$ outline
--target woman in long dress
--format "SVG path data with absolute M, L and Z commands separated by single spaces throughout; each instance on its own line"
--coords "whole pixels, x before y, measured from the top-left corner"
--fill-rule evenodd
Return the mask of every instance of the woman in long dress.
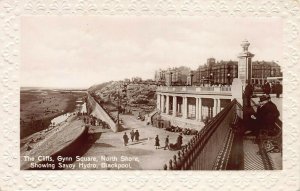
M 160 145 L 159 143 L 159 139 L 158 134 L 155 139 L 155 145 L 156 149 L 158 149 Z

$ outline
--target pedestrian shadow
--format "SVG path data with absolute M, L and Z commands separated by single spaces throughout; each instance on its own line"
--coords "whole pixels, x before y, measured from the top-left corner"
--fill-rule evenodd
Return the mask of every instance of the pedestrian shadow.
M 131 128 L 126 127 L 122 126 L 119 130 L 120 132 L 130 130 Z
M 72 159 L 73 160 L 65 161 L 64 164 L 69 164 L 75 162 L 77 156 L 81 156 L 80 157 L 87 153 L 87 152 L 95 143 L 101 136 L 102 133 L 91 133 L 93 134 L 88 133 L 83 136 L 77 141 L 76 141 L 72 147 L 74 149 L 72 149 L 61 154 L 59 154 L 60 156 L 67 157 L 71 157 Z M 57 155 L 55 158 L 54 156 L 54 162 L 56 165 L 56 167 L 59 162 L 57 159 Z M 55 168 L 55 170 L 57 170 L 61 169 L 61 168 Z
M 101 136 L 103 134 L 100 132 L 96 133 L 88 133 L 86 139 L 84 140 L 86 141 L 82 143 L 80 149 L 78 151 L 77 155 L 80 156 L 84 155 L 95 143 Z
M 141 143 L 143 143 L 139 141 L 137 142 L 133 142 L 126 144 L 129 145 L 135 145 Z
M 140 141 L 144 141 L 149 139 L 147 138 L 143 138 L 143 139 L 138 140 Z
M 111 147 L 116 147 L 111 145 L 112 144 L 100 143 L 94 143 L 94 145 L 93 143 L 94 147 L 108 147 L 106 148 L 110 147 L 113 148 Z

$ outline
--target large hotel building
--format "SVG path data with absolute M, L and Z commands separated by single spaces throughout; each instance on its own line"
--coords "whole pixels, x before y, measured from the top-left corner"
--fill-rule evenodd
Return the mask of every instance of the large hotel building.
M 206 64 L 198 67 L 198 69 L 189 72 L 183 71 L 179 68 L 170 68 L 166 70 L 160 70 L 156 71 L 155 76 L 155 81 L 164 84 L 171 84 L 167 79 L 171 79 L 173 85 L 191 85 L 192 82 L 194 85 L 215 84 L 231 84 L 233 79 L 238 77 L 238 61 L 221 61 L 217 62 L 214 58 L 208 58 Z M 252 61 L 252 84 L 261 85 L 266 82 L 268 77 L 281 77 L 282 73 L 280 67 L 276 62 L 272 61 Z M 171 75 L 171 78 L 168 77 Z M 192 81 L 190 80 L 192 77 Z

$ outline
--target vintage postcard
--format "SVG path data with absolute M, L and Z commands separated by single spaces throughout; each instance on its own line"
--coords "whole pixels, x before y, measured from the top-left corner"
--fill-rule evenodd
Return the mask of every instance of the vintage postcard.
M 21 41 L 20 146 L 21 169 L 50 170 L 208 170 L 282 170 L 282 164 L 282 81 L 282 21 L 277 19 L 228 19 L 174 18 L 152 18 L 116 17 L 112 18 L 94 17 L 50 17 L 46 16 L 34 17 L 21 17 Z
M 264 190 L 275 189 L 299 190 L 299 170 L 297 145 L 299 132 L 296 127 L 298 107 L 297 75 L 299 59 L 299 1 L 288 4 L 282 2 L 246 3 L 213 1 L 208 3 L 197 1 L 182 3 L 141 2 L 113 3 L 97 1 L 50 1 L 4 1 L 0 3 L 5 11 L 3 15 L 3 64 L 3 89 L 3 109 L 0 114 L 3 125 L 3 166 L 4 178 L 0 185 L 0 190 L 9 190 L 13 185 L 15 190 L 32 189 L 100 189 L 109 188 L 117 190 L 139 189 L 154 190 L 179 188 L 183 190 L 187 189 Z M 14 176 L 21 180 L 18 186 L 10 179 Z M 298 8 L 290 12 L 286 7 Z

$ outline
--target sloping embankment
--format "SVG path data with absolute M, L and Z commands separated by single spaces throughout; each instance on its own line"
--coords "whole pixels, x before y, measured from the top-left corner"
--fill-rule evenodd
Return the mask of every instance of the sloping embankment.
M 88 95 L 87 102 L 87 106 L 90 114 L 100 119 L 105 122 L 109 125 L 113 132 L 117 132 L 118 130 L 116 123 L 113 120 L 106 111 L 102 108 L 100 104 L 98 104 L 94 98 L 89 94 Z
M 82 120 L 77 120 L 75 118 L 56 128 L 55 128 L 53 132 L 45 137 L 45 139 L 34 145 L 33 149 L 29 151 L 21 152 L 21 170 L 30 169 L 36 169 L 31 167 L 31 163 L 46 163 L 42 161 L 38 161 L 38 157 L 45 156 L 50 156 L 55 160 L 57 156 L 70 156 L 75 154 L 79 147 L 81 143 L 83 143 L 87 135 L 88 129 L 84 124 Z M 25 161 L 23 156 L 28 156 L 34 158 L 34 161 Z M 41 169 L 47 169 L 46 167 Z

